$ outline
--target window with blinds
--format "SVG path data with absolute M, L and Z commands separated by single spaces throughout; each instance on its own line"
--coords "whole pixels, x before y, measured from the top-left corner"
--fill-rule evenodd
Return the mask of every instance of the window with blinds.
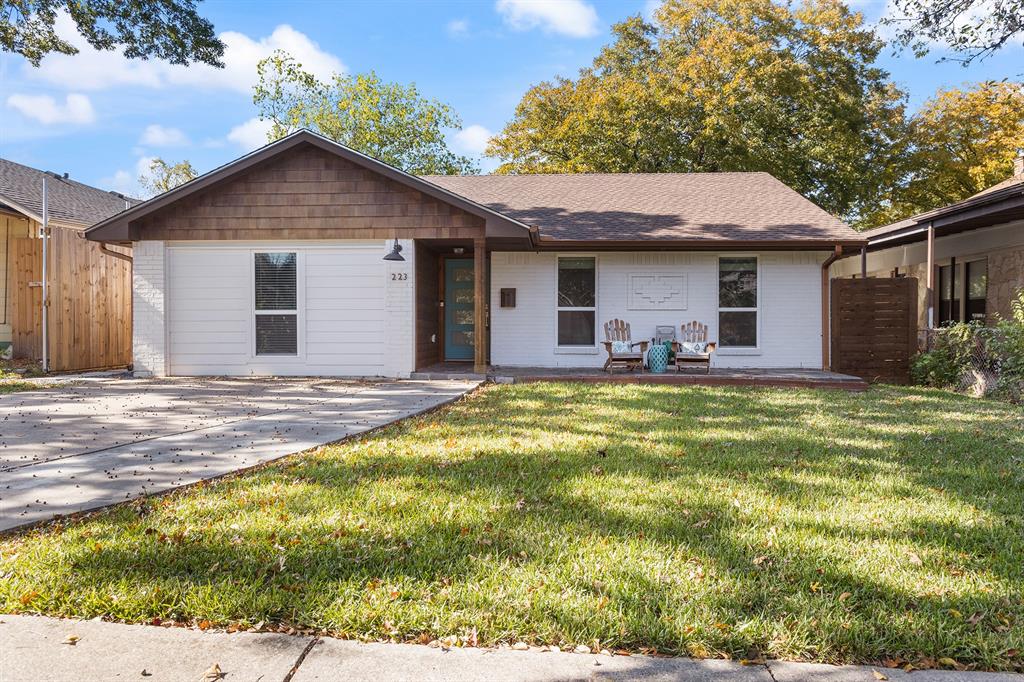
M 255 288 L 255 325 L 256 355 L 298 355 L 297 335 L 298 329 L 297 290 L 297 254 L 293 252 L 265 252 L 254 254 Z

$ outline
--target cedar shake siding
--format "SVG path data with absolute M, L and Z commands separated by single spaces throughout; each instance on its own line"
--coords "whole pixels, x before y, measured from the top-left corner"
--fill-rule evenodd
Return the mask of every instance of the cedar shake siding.
M 132 227 L 134 240 L 275 240 L 308 239 L 470 238 L 484 235 L 483 219 L 314 146 L 302 145 L 288 150 L 241 174 L 233 176 L 139 219 Z

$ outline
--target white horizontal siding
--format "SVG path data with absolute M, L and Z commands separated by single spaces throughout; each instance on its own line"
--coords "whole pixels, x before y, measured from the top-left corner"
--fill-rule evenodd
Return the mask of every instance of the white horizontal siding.
M 286 243 L 265 246 L 216 242 L 205 244 L 172 245 L 168 249 L 168 277 L 167 332 L 171 373 L 178 375 L 283 375 L 380 376 L 388 374 L 385 349 L 386 309 L 386 270 L 378 245 L 355 244 L 350 247 L 318 244 Z M 255 249 L 299 252 L 299 356 L 255 356 L 254 351 L 254 322 L 251 260 Z
M 491 281 L 491 360 L 496 366 L 580 367 L 602 366 L 607 355 L 601 345 L 604 323 L 617 317 L 630 323 L 634 340 L 653 338 L 656 325 L 680 325 L 693 319 L 709 325 L 711 339 L 718 339 L 718 253 L 597 253 L 597 345 L 591 349 L 557 349 L 556 306 L 556 254 L 492 253 Z M 821 303 L 820 266 L 827 253 L 770 252 L 759 255 L 760 341 L 757 351 L 723 351 L 715 355 L 715 367 L 791 367 L 821 368 Z M 630 310 L 628 306 L 630 274 L 685 275 L 686 291 L 685 309 Z M 516 288 L 516 308 L 500 308 L 500 288 Z

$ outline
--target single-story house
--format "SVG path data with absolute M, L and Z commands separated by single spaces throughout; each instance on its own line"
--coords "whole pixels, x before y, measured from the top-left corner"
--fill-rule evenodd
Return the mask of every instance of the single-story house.
M 835 277 L 917 277 L 919 285 L 919 328 L 928 329 L 959 321 L 978 321 L 991 324 L 996 316 L 1010 317 L 1011 303 L 1024 287 L 1024 159 L 1023 155 L 1017 157 L 1012 177 L 967 199 L 862 233 L 868 242 L 863 259 L 841 259 L 832 267 Z
M 131 270 L 124 248 L 109 249 L 83 239 L 86 228 L 129 207 L 139 201 L 75 181 L 67 176 L 0 159 L 0 355 L 40 360 L 44 357 L 44 340 L 49 367 L 62 371 L 127 365 L 130 361 Z M 47 195 L 48 229 L 46 260 L 48 315 L 44 332 L 43 313 L 43 263 L 44 183 Z
M 415 177 L 312 133 L 301 130 L 94 226 L 86 233 L 90 240 L 132 247 L 134 262 L 134 370 L 141 375 L 311 375 L 403 377 L 438 363 L 464 361 L 481 372 L 486 366 L 601 367 L 603 323 L 618 317 L 630 323 L 634 339 L 651 338 L 659 325 L 675 326 L 693 320 L 707 324 L 719 347 L 713 362 L 720 367 L 820 368 L 827 363 L 827 268 L 843 249 L 858 251 L 865 242 L 854 230 L 766 173 L 655 174 Z

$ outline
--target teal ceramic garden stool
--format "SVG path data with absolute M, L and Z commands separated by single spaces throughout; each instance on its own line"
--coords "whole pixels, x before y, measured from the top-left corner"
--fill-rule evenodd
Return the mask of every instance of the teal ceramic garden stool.
M 652 373 L 663 373 L 667 370 L 668 354 L 668 350 L 664 344 L 655 344 L 649 348 L 647 356 L 649 371 Z

